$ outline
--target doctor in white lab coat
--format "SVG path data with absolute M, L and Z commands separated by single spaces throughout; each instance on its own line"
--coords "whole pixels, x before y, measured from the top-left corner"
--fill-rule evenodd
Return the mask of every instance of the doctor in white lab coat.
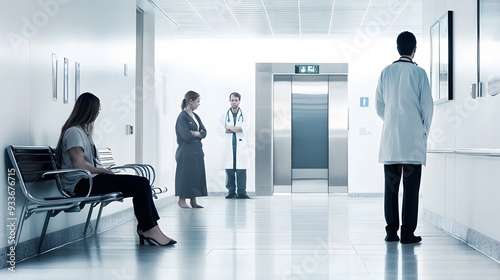
M 413 234 L 417 226 L 418 212 L 418 203 L 421 173 L 421 168 L 426 162 L 427 140 L 433 114 L 433 103 L 428 78 L 425 70 L 419 67 L 412 61 L 416 50 L 416 38 L 412 33 L 405 31 L 400 34 L 397 39 L 397 48 L 401 58 L 383 69 L 379 79 L 376 94 L 376 110 L 379 117 L 383 120 L 383 124 L 379 155 L 379 162 L 384 164 L 385 182 L 384 208 L 386 223 L 386 242 L 399 241 L 404 244 L 421 242 L 422 238 Z M 398 201 L 400 180 L 402 175 L 404 188 L 403 196 L 401 234 L 401 240 L 397 234 L 399 227 L 399 212 Z
M 241 99 L 241 94 L 234 92 L 230 94 L 229 99 L 231 106 L 220 118 L 220 125 L 224 140 L 224 151 L 223 160 L 225 160 L 226 182 L 226 187 L 228 191 L 227 199 L 233 198 L 246 199 L 251 198 L 247 195 L 246 188 L 246 170 L 248 167 L 249 154 L 247 144 L 247 135 L 250 121 L 248 115 L 239 107 Z

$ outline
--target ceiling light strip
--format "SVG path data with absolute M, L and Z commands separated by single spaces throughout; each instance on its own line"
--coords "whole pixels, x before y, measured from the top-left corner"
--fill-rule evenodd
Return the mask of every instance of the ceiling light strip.
M 299 34 L 301 37 L 301 9 L 300 0 L 298 0 L 298 14 L 299 30 Z
M 234 20 L 238 26 L 239 29 L 241 29 L 241 27 L 238 21 L 233 13 L 226 0 L 224 0 L 224 2 L 230 13 Z
M 333 23 L 333 19 L 335 4 L 335 0 L 333 0 L 331 12 L 330 21 L 328 31 L 328 35 L 332 34 L 331 33 L 331 28 Z
M 372 0 L 370 0 L 364 14 L 359 26 L 358 31 L 359 33 L 359 29 L 360 31 L 362 27 L 365 20 L 367 14 L 370 8 Z
M 180 25 L 167 14 L 159 5 L 152 0 L 148 0 L 148 2 L 150 2 L 156 9 L 162 13 L 173 23 L 176 28 L 180 27 Z
M 406 2 L 398 13 L 394 18 L 390 24 L 388 26 L 386 30 L 390 30 L 389 29 L 393 24 L 395 21 L 400 15 L 404 9 L 405 9 L 409 2 L 409 0 L 406 1 Z
M 262 5 L 264 9 L 268 22 L 272 36 L 274 37 L 274 33 L 271 23 L 267 9 L 264 3 L 264 0 L 261 0 Z
M 211 31 L 213 31 L 212 29 L 206 20 L 202 17 L 190 2 L 186 0 L 186 1 L 193 10 L 200 18 L 206 25 Z

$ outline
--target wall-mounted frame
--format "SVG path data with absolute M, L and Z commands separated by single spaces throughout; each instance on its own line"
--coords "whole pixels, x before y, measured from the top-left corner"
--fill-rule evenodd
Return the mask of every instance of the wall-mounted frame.
M 431 54 L 430 73 L 431 87 L 434 103 L 441 103 L 453 99 L 453 11 L 446 11 L 448 12 L 444 15 L 433 24 L 430 29 L 431 47 Z
M 500 8 L 498 5 L 498 1 L 484 0 L 479 0 L 478 3 L 478 80 L 479 84 L 477 92 L 477 97 L 486 97 L 486 95 L 495 96 L 500 94 L 500 75 L 499 64 L 500 60 L 498 57 L 496 46 L 500 43 L 499 32 L 500 17 L 499 16 Z
M 52 53 L 52 99 L 55 101 L 57 101 L 57 85 L 58 67 L 58 58 L 56 54 Z
M 64 65 L 63 72 L 64 70 L 63 81 L 63 102 L 64 104 L 68 104 L 69 100 L 69 60 L 68 58 L 64 58 Z
M 75 101 L 78 97 L 80 92 L 80 64 L 79 62 L 75 62 Z

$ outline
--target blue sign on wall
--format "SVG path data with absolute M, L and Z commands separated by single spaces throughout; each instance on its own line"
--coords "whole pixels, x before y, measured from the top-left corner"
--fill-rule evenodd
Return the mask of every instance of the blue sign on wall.
M 360 97 L 360 107 L 369 107 L 369 97 Z

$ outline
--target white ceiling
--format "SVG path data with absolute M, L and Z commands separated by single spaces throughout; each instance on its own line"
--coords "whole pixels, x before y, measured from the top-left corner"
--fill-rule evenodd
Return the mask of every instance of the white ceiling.
M 384 32 L 391 34 L 398 34 L 403 31 L 407 30 L 416 34 L 421 34 L 422 12 L 422 0 L 148 0 L 169 18 L 177 27 L 175 36 L 184 38 L 205 37 L 310 37 L 354 36 L 366 34 L 370 36 Z

